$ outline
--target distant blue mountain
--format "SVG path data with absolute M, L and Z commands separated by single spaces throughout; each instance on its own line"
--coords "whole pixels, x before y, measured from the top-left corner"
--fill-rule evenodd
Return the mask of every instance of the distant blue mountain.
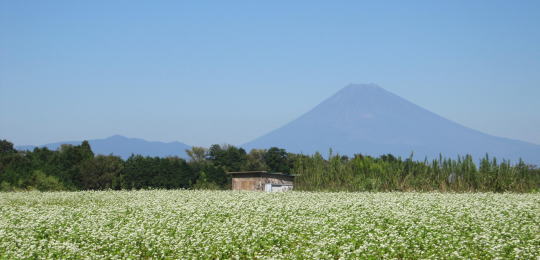
M 375 85 L 349 85 L 308 112 L 286 125 L 248 143 L 242 146 L 247 149 L 258 148 L 268 148 L 274 146 L 285 148 L 291 152 L 309 154 L 319 151 L 325 155 L 331 147 L 335 153 L 350 155 L 357 153 L 376 156 L 388 153 L 407 158 L 414 151 L 414 159 L 435 158 L 441 155 L 454 158 L 458 155 L 471 154 L 474 158 L 478 159 L 487 153 L 500 159 L 505 158 L 515 162 L 520 158 L 529 163 L 540 164 L 540 145 L 488 135 L 463 126 L 437 115 Z
M 125 159 L 134 154 L 139 154 L 145 156 L 156 156 L 160 157 L 175 156 L 187 158 L 186 149 L 191 149 L 190 146 L 180 142 L 172 142 L 168 143 L 160 142 L 153 142 L 135 138 L 129 138 L 119 135 L 115 135 L 104 139 L 100 139 L 88 140 L 92 149 L 95 154 L 100 154 L 107 155 L 111 154 L 119 156 Z M 66 142 L 51 143 L 39 146 L 40 147 L 46 147 L 52 150 L 56 150 L 63 144 L 79 145 L 83 141 L 70 141 Z M 16 149 L 21 150 L 33 150 L 36 146 L 16 146 Z

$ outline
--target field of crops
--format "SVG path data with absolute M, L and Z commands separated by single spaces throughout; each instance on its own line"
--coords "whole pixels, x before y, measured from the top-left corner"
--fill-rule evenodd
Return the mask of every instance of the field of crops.
M 212 191 L 151 190 L 142 191 L 56 192 L 44 193 L 34 192 L 0 193 L 0 258 L 132 258 L 387 258 L 513 258 L 536 259 L 540 256 L 540 194 L 502 194 L 482 193 L 460 194 L 428 193 L 319 193 L 297 192 L 275 193 Z

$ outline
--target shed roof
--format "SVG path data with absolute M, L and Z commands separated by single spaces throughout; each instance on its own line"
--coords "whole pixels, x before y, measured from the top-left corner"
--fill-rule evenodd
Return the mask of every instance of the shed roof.
M 296 175 L 281 173 L 283 172 L 277 172 L 259 171 L 237 171 L 235 172 L 227 172 L 226 174 L 232 175 L 236 175 L 253 174 L 266 174 L 273 175 L 288 176 L 295 177 Z

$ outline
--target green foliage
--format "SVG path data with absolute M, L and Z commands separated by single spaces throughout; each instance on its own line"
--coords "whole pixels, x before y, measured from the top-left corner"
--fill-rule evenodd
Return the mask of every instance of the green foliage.
M 4 139 L 2 140 L 0 140 L 0 156 L 3 156 L 7 154 L 11 154 L 16 153 L 16 151 L 13 146 L 13 143 L 10 142 Z
M 204 161 L 190 161 L 189 163 L 190 169 L 195 179 L 194 186 L 189 188 L 194 188 L 199 189 L 203 187 L 207 189 L 215 185 L 221 188 L 228 187 L 230 180 L 226 174 L 222 166 L 216 166 L 212 161 L 206 160 Z
M 90 189 L 120 189 L 120 175 L 124 167 L 124 162 L 118 157 L 110 155 L 108 156 L 99 155 L 92 159 L 83 161 L 79 166 L 79 168 L 75 181 L 79 189 L 87 190 Z
M 0 181 L 0 192 L 14 191 L 12 190 L 14 190 L 10 183 L 6 181 L 2 181 L 1 183 Z
M 58 191 L 65 190 L 65 188 L 61 182 L 55 177 L 46 175 L 46 174 L 39 170 L 35 170 L 37 171 L 34 171 L 30 179 L 27 180 L 26 185 L 26 189 L 33 190 L 31 189 L 36 189 L 42 191 Z
M 247 156 L 247 163 L 246 170 L 253 171 L 266 171 L 270 170 L 264 159 L 264 158 L 266 154 L 266 150 L 262 149 L 252 149 Z
M 186 154 L 190 157 L 190 161 L 198 162 L 203 161 L 206 159 L 207 155 L 207 149 L 203 147 L 195 147 L 195 146 L 190 149 L 191 150 L 186 150 Z
M 5 182 L 10 184 L 12 188 L 16 189 L 20 188 L 24 188 L 23 182 L 31 178 L 33 169 L 32 162 L 25 153 L 10 153 L 8 154 L 4 154 L 0 156 L 0 182 Z
M 234 146 L 230 145 L 222 145 L 224 146 L 216 145 L 212 145 L 209 150 L 208 155 L 209 160 L 216 166 L 222 168 L 224 172 L 233 171 L 239 171 L 247 169 L 248 158 L 247 154 L 243 148 L 238 148 Z
M 209 180 L 207 174 L 203 171 L 202 170 L 199 174 L 199 177 L 196 182 L 192 187 L 193 189 L 200 190 L 216 190 L 220 189 L 220 186 L 214 182 Z
M 349 191 L 453 191 L 467 192 L 471 191 L 516 192 L 531 192 L 537 190 L 540 185 L 540 169 L 527 165 L 522 161 L 512 166 L 508 160 L 498 164 L 496 159 L 491 159 L 487 156 L 480 161 L 480 167 L 477 168 L 471 156 L 460 157 L 456 159 L 440 158 L 430 162 L 426 160 L 422 162 L 415 161 L 410 157 L 404 160 L 388 155 L 384 155 L 378 158 L 368 156 L 356 155 L 353 159 L 331 154 L 327 161 L 317 152 L 315 155 L 301 157 L 295 161 L 294 173 L 298 175 L 295 181 L 295 189 L 304 190 Z
M 298 175 L 295 180 L 295 189 L 314 191 L 453 191 L 534 192 L 540 190 L 540 170 L 520 160 L 516 165 L 504 160 L 500 161 L 487 155 L 479 161 L 478 167 L 470 155 L 453 159 L 440 157 L 435 160 L 414 161 L 412 155 L 405 159 L 388 154 L 376 158 L 359 154 L 352 157 L 334 155 L 331 150 L 327 159 L 319 153 L 310 156 L 299 154 L 288 153 L 283 149 L 273 147 L 267 150 L 251 150 L 248 154 L 244 149 L 229 145 L 212 145 L 209 149 L 194 147 L 186 152 L 190 157 L 189 161 L 175 157 L 163 158 L 134 155 L 124 161 L 119 157 L 111 155 L 94 155 L 88 142 L 84 141 L 79 145 L 62 145 L 58 151 L 52 151 L 46 148 L 36 148 L 32 151 L 16 151 L 8 140 L 0 140 L 0 190 L 6 191 L 31 189 L 48 190 L 84 190 L 161 188 L 166 189 L 230 189 L 231 178 L 225 173 L 229 171 L 262 170 Z
M 120 176 L 120 187 L 124 189 L 162 188 L 170 189 L 175 188 L 188 188 L 195 181 L 195 176 L 184 159 L 173 157 L 164 158 L 154 157 L 145 157 L 138 155 L 133 155 L 125 163 Z
M 289 158 L 289 157 L 285 149 L 281 149 L 276 147 L 273 147 L 268 150 L 264 156 L 264 161 L 266 165 L 267 165 L 271 172 L 274 172 L 289 173 L 291 168 L 291 164 Z

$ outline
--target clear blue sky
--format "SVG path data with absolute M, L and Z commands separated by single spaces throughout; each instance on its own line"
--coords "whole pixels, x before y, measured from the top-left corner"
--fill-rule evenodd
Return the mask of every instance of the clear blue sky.
M 158 141 L 181 141 L 191 145 L 208 145 L 214 143 L 243 144 L 294 119 L 349 83 L 374 83 L 442 116 L 486 133 L 540 144 L 540 1 L 264 1 L 56 1 L 22 1 L 0 0 L 0 136 L 18 145 L 101 138 L 116 134 Z

